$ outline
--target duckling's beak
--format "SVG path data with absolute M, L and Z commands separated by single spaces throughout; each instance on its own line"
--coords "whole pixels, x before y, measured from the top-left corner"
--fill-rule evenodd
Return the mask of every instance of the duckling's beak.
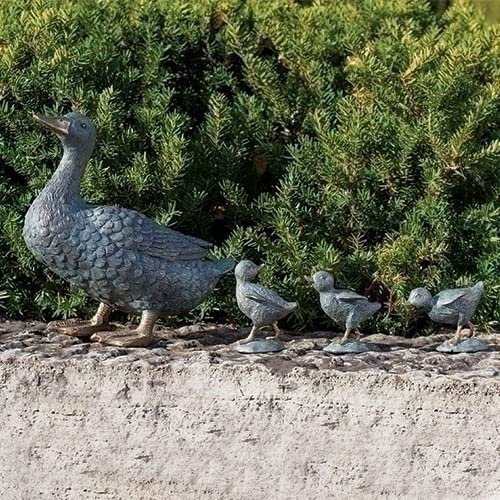
M 307 281 L 305 282 L 312 283 L 313 283 L 313 278 L 309 276 L 306 276 L 303 278 Z
M 33 117 L 34 120 L 46 126 L 50 130 L 56 134 L 60 136 L 65 136 L 69 135 L 70 122 L 67 118 L 63 117 L 50 117 L 39 115 L 34 114 Z

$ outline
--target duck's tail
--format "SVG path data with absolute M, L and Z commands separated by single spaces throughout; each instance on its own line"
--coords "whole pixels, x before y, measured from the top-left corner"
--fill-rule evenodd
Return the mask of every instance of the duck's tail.
M 236 262 L 232 259 L 227 258 L 229 259 L 221 259 L 213 262 L 216 266 L 217 270 L 221 273 L 219 274 L 224 274 L 233 270 L 236 264 Z
M 369 302 L 370 307 L 369 309 L 370 315 L 370 317 L 374 315 L 375 313 L 381 309 L 382 305 L 381 303 L 377 302 Z

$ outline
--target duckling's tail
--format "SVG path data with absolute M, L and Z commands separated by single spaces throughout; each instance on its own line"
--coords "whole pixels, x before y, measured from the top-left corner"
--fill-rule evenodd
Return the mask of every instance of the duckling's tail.
M 469 301 L 472 307 L 475 309 L 478 305 L 480 301 L 483 294 L 484 290 L 485 287 L 484 282 L 480 281 L 475 285 L 471 288 L 469 295 Z
M 481 296 L 484 291 L 485 286 L 483 281 L 479 281 L 479 282 L 471 288 Z
M 288 305 L 287 309 L 290 313 L 298 307 L 298 303 L 296 302 L 288 302 Z

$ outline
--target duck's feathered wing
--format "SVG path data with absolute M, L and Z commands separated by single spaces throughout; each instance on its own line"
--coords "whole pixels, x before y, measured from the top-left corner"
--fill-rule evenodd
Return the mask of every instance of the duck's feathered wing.
M 109 240 L 131 251 L 172 261 L 181 260 L 194 260 L 204 258 L 207 254 L 210 243 L 197 238 L 185 235 L 179 232 L 160 225 L 137 211 L 116 207 L 104 206 L 102 207 L 90 207 L 83 211 L 81 220 L 81 232 L 88 231 L 92 238 L 98 238 L 96 243 L 99 244 L 99 240 Z

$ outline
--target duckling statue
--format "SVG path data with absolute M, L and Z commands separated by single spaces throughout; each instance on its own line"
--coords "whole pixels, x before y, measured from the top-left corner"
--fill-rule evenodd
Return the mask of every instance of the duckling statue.
M 329 273 L 325 271 L 320 271 L 315 273 L 310 281 L 312 282 L 313 286 L 319 293 L 322 310 L 335 322 L 345 326 L 345 332 L 340 342 L 335 341 L 324 348 L 324 350 L 338 354 L 365 352 L 371 350 L 378 350 L 377 346 L 363 342 L 351 341 L 349 338 L 351 331 L 355 329 L 360 337 L 358 325 L 363 321 L 371 317 L 381 308 L 381 304 L 377 302 L 371 302 L 365 297 L 347 289 L 335 289 L 334 277 Z
M 89 322 L 77 319 L 52 322 L 51 328 L 61 333 L 81 337 L 91 337 L 106 344 L 128 347 L 148 346 L 153 340 L 153 329 L 156 322 L 162 315 L 174 315 L 189 311 L 199 304 L 216 285 L 221 275 L 233 269 L 235 263 L 231 260 L 205 261 L 209 243 L 162 226 L 136 211 L 117 207 L 88 205 L 80 196 L 80 184 L 95 144 L 96 130 L 90 119 L 75 111 L 57 118 L 35 115 L 34 120 L 44 125 L 62 141 L 64 153 L 57 169 L 48 183 L 35 200 L 26 214 L 23 235 L 27 246 L 37 259 L 48 266 L 56 274 L 84 290 L 100 303 L 97 313 Z M 140 325 L 133 331 L 124 328 L 113 331 L 108 319 L 113 309 L 141 315 Z
M 416 308 L 425 312 L 432 321 L 445 324 L 456 326 L 456 332 L 453 338 L 439 346 L 438 350 L 442 352 L 475 352 L 478 350 L 486 350 L 487 344 L 478 339 L 474 339 L 464 340 L 461 334 L 464 327 L 469 326 L 469 334 L 472 338 L 475 334 L 475 328 L 470 321 L 479 303 L 484 290 L 484 283 L 479 281 L 476 285 L 467 288 L 451 289 L 447 289 L 442 291 L 433 297 L 429 291 L 423 287 L 417 288 L 411 291 L 408 302 Z
M 235 267 L 236 285 L 236 295 L 237 303 L 241 311 L 251 320 L 253 325 L 248 337 L 237 343 L 235 349 L 240 352 L 250 353 L 261 352 L 274 352 L 284 349 L 284 345 L 280 338 L 281 332 L 277 322 L 290 314 L 297 306 L 297 302 L 288 302 L 281 298 L 277 293 L 254 282 L 262 266 L 258 266 L 249 260 L 243 260 Z M 264 340 L 255 339 L 256 332 L 260 329 L 271 324 L 275 332 L 275 336 Z

